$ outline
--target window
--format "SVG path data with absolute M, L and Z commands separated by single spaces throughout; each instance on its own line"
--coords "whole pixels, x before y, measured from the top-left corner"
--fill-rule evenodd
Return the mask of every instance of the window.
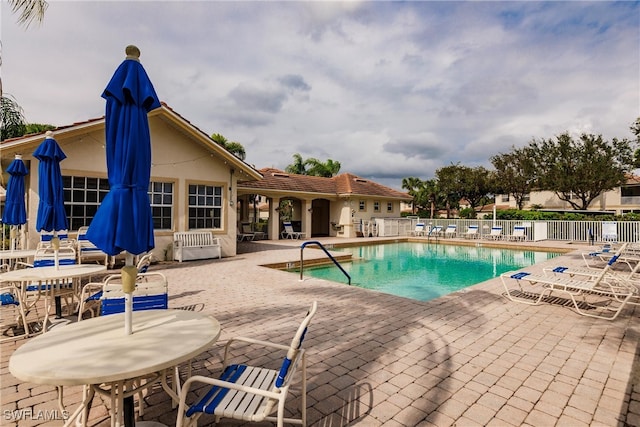
M 108 193 L 110 187 L 107 178 L 84 177 L 74 176 L 63 176 L 63 186 L 66 212 L 69 222 L 70 230 L 77 230 L 83 226 L 89 226 L 99 207 Z M 172 229 L 173 219 L 173 182 L 150 182 L 149 193 L 154 225 L 154 229 Z
M 501 202 L 509 202 L 510 198 L 511 197 L 507 194 L 508 195 L 502 195 L 501 198 Z
M 379 201 L 375 201 L 373 202 L 374 208 L 374 212 L 380 212 L 380 203 Z
M 359 203 L 359 211 L 366 211 L 366 201 L 362 200 L 360 200 Z
M 65 209 L 69 223 L 70 230 L 77 230 L 83 226 L 88 226 L 95 215 L 100 205 L 106 196 L 109 190 L 109 184 L 107 178 L 80 177 L 74 176 L 63 176 L 63 185 L 65 204 Z
M 392 211 L 393 213 L 393 202 L 387 202 L 387 212 L 391 213 Z
M 530 201 L 530 193 L 526 193 L 528 194 L 523 195 L 523 199 L 521 200 L 526 201 Z
M 222 222 L 222 199 L 223 187 L 219 186 L 197 185 L 189 185 L 188 196 L 189 229 L 196 229 L 209 228 L 220 229 Z
M 154 229 L 159 230 L 171 230 L 173 222 L 173 182 L 151 182 L 149 188 L 149 194 L 153 220 Z

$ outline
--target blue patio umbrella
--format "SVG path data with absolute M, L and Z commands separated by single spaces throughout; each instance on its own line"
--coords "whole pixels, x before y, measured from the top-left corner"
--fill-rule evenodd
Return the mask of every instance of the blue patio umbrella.
M 68 229 L 68 222 L 65 210 L 63 184 L 60 166 L 60 162 L 67 157 L 55 140 L 51 131 L 47 131 L 45 139 L 36 149 L 32 155 L 39 160 L 39 177 L 38 188 L 40 201 L 39 202 L 36 223 L 36 230 L 39 232 L 43 230 L 50 232 L 54 232 L 54 236 L 59 231 Z
M 106 100 L 105 127 L 107 169 L 110 189 L 92 221 L 87 232 L 87 238 L 110 256 L 126 251 L 126 266 L 122 270 L 123 290 L 125 294 L 125 334 L 132 334 L 132 294 L 135 287 L 135 278 L 137 271 L 133 264 L 133 256 L 151 250 L 154 246 L 153 221 L 148 192 L 151 164 L 151 147 L 148 112 L 161 106 L 150 79 L 139 61 L 140 51 L 136 46 L 127 46 L 126 51 L 127 57 L 116 70 L 102 95 Z
M 15 158 L 6 170 L 9 175 L 9 178 L 6 191 L 5 206 L 2 216 L 2 223 L 7 224 L 12 226 L 11 249 L 14 249 L 14 242 L 16 227 L 26 223 L 25 189 L 24 178 L 28 173 L 28 169 L 22 160 L 22 155 L 16 155 Z
M 153 222 L 148 193 L 150 180 L 151 152 L 150 134 L 147 113 L 161 106 L 148 75 L 139 61 L 139 49 L 129 46 L 127 50 L 127 57 L 116 70 L 102 95 L 106 100 L 105 128 L 106 136 L 106 158 L 110 189 L 89 227 L 87 238 L 103 251 L 110 255 L 116 255 L 124 251 L 136 255 L 149 251 L 154 247 Z

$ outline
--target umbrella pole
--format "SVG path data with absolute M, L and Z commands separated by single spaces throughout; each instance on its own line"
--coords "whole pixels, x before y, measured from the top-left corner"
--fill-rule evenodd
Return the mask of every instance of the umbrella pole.
M 123 291 L 125 295 L 125 335 L 132 335 L 132 323 L 133 301 L 133 296 L 132 294 L 135 289 L 137 270 L 133 263 L 133 254 L 127 252 L 125 258 L 125 265 L 122 269 L 122 281 Z

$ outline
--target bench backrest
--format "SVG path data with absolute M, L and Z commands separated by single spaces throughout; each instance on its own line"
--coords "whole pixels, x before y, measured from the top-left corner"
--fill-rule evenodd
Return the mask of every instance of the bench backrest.
M 216 240 L 213 236 L 213 232 L 175 232 L 174 235 L 174 241 L 180 241 L 182 245 L 186 247 L 193 246 L 211 246 L 217 244 Z

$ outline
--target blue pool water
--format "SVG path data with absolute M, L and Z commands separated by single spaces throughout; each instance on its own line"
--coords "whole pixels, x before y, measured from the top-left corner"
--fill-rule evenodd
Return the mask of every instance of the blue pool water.
M 352 285 L 418 300 L 425 301 L 433 299 L 498 276 L 503 272 L 519 269 L 558 256 L 558 253 L 500 249 L 484 247 L 405 242 L 355 247 L 335 248 L 331 250 L 351 253 L 355 262 L 340 263 L 352 278 Z M 335 265 L 304 268 L 304 275 L 343 283 L 347 283 L 347 278 Z

